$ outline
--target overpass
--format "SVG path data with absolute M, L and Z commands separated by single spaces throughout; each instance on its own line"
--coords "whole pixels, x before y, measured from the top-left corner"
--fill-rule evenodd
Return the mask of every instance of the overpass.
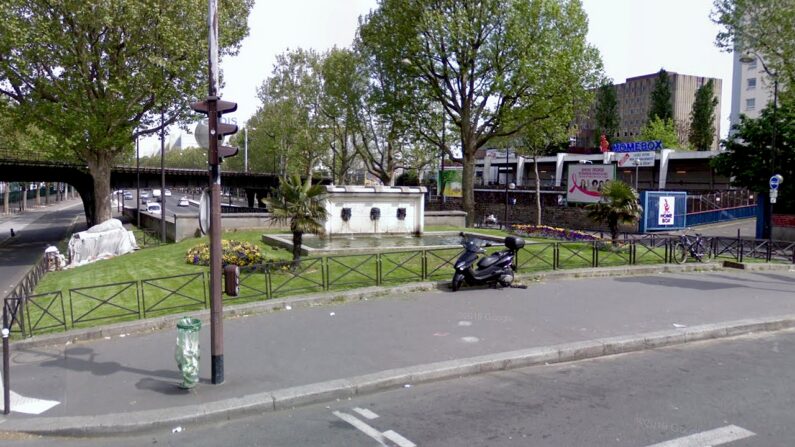
M 94 201 L 93 180 L 86 164 L 37 160 L 26 160 L 11 158 L 5 158 L 0 153 L 0 182 L 62 182 L 73 186 L 81 196 L 88 225 L 94 224 Z M 245 190 L 249 207 L 255 207 L 255 201 L 265 197 L 268 192 L 279 184 L 278 175 L 272 174 L 229 172 L 222 172 L 222 182 L 224 187 L 240 188 Z M 125 166 L 115 166 L 111 172 L 111 190 L 126 189 L 134 189 L 140 184 L 140 188 L 159 188 L 161 183 L 161 170 L 157 168 L 140 168 Z M 202 188 L 208 186 L 209 179 L 208 170 L 168 168 L 165 171 L 166 187 L 191 187 Z

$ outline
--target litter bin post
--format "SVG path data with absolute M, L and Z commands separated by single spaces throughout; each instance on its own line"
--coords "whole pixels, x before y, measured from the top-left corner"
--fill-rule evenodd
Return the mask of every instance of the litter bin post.
M 200 356 L 199 337 L 201 326 L 201 320 L 195 318 L 183 317 L 177 324 L 177 339 L 175 353 L 175 358 L 182 376 L 183 380 L 179 387 L 187 389 L 193 388 L 198 383 L 199 375 L 199 362 Z

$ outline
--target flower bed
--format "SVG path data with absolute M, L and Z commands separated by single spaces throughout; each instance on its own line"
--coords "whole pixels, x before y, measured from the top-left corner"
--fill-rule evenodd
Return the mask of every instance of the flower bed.
M 262 263 L 263 257 L 259 247 L 251 243 L 232 240 L 222 240 L 222 265 L 228 265 L 247 266 Z M 210 255 L 208 244 L 200 244 L 189 249 L 186 254 L 186 261 L 188 264 L 201 265 L 209 265 Z
M 523 236 L 537 238 L 544 238 L 571 241 L 589 241 L 600 240 L 600 238 L 595 237 L 592 235 L 574 230 L 547 226 L 525 225 L 515 225 L 513 228 L 515 232 Z

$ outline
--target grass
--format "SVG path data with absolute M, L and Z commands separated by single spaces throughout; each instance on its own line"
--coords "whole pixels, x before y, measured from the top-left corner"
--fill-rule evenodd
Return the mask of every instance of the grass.
M 126 255 L 64 271 L 48 273 L 37 286 L 36 293 L 45 295 L 31 301 L 30 318 L 37 333 L 60 330 L 64 327 L 85 327 L 205 308 L 209 305 L 208 267 L 186 264 L 185 255 L 188 248 L 209 241 L 204 237 L 148 248 Z M 283 249 L 276 249 L 261 242 L 262 230 L 226 232 L 222 238 L 247 241 L 261 248 L 265 260 L 277 262 L 266 268 L 241 268 L 240 295 L 235 297 L 224 296 L 224 303 L 234 304 L 305 293 L 339 291 L 368 286 L 401 284 L 426 280 L 444 280 L 452 277 L 454 263 L 461 251 L 460 247 L 426 251 L 410 250 L 393 253 L 306 257 L 296 269 L 291 270 L 291 253 Z M 517 255 L 518 273 L 528 273 L 553 270 L 553 266 L 566 269 L 592 267 L 594 255 L 598 257 L 598 266 L 617 266 L 630 264 L 629 246 L 584 242 L 566 242 L 532 239 Z M 664 263 L 664 249 L 638 247 L 636 264 Z M 507 236 L 504 231 L 478 228 L 465 230 L 501 237 Z M 425 231 L 463 231 L 457 227 L 427 227 Z M 487 249 L 491 253 L 504 248 L 496 245 Z M 61 302 L 66 308 L 61 311 Z

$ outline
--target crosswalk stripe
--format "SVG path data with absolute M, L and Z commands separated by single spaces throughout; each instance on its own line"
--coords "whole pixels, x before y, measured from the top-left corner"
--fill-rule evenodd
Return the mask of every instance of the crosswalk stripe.
M 646 447 L 710 447 L 717 446 L 753 436 L 755 436 L 755 433 L 735 425 L 730 425 L 720 428 L 703 432 L 648 446 Z

